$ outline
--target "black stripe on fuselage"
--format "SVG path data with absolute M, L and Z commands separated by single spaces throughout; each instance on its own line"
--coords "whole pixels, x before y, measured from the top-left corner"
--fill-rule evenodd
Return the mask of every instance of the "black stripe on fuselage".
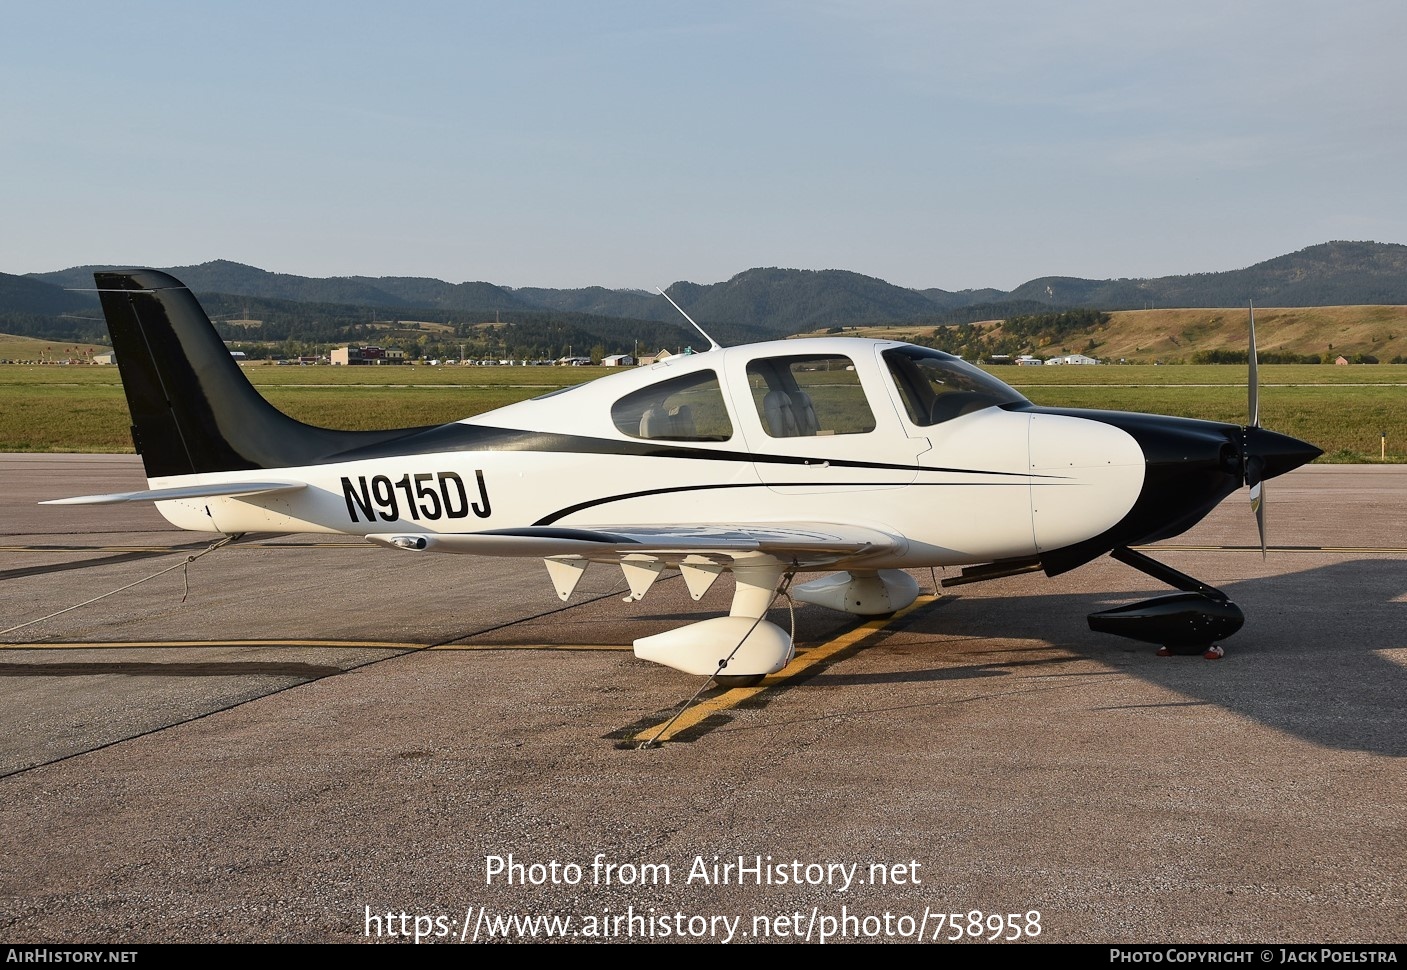
M 1036 483 L 1017 481 L 997 483 L 985 482 L 913 482 L 908 480 L 893 482 L 865 481 L 820 483 L 800 480 L 793 482 L 746 483 L 662 487 L 603 496 L 557 510 L 535 521 L 533 526 L 551 526 L 568 515 L 620 501 L 652 496 L 690 492 L 729 489 L 775 489 L 793 487 L 836 489 L 855 489 L 879 491 L 901 487 L 918 488 L 938 487 L 949 488 L 998 487 L 1024 487 Z
M 463 452 L 509 452 L 647 457 L 802 466 L 827 465 L 831 467 L 1009 477 L 1022 479 L 1065 477 L 1018 472 L 866 461 L 816 456 L 799 456 L 704 448 L 652 440 L 616 440 L 551 432 L 522 430 L 461 423 L 453 423 L 330 456 L 316 463 L 344 462 Z

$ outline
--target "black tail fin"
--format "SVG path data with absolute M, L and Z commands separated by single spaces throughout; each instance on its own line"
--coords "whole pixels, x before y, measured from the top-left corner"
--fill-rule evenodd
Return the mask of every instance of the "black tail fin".
M 272 407 L 249 383 L 196 299 L 182 283 L 163 272 L 143 269 L 94 273 L 132 418 L 133 441 L 149 477 L 316 464 L 344 452 L 423 430 L 419 428 L 384 431 L 336 431 L 300 423 Z

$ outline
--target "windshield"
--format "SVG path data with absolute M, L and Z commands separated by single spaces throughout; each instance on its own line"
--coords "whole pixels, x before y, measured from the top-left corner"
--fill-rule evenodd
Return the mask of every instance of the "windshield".
M 988 407 L 1029 402 L 1019 393 L 1001 381 L 950 354 L 916 346 L 903 346 L 884 351 L 882 355 L 913 423 L 920 426 L 930 426 Z

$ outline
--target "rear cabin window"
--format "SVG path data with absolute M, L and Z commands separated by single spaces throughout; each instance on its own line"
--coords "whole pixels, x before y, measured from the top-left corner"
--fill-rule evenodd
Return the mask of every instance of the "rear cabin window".
M 632 393 L 618 400 L 612 407 L 612 419 L 617 429 L 629 437 L 652 440 L 693 441 L 725 441 L 732 437 L 733 431 L 716 372 L 705 370 L 663 381 Z
M 749 386 L 763 426 L 769 436 L 776 438 L 856 434 L 874 431 L 876 423 L 852 361 L 841 355 L 768 357 L 753 361 L 747 367 Z

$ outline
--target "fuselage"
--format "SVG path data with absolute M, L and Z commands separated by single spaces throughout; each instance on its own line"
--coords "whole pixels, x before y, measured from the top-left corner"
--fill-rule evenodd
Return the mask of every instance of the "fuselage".
M 757 344 L 674 357 L 467 419 L 280 471 L 308 487 L 281 495 L 160 502 L 158 508 L 178 527 L 217 532 L 281 531 L 451 534 L 530 526 L 590 527 L 844 521 L 904 537 L 903 547 L 868 566 L 960 565 L 1014 559 L 1047 559 L 1050 572 L 1071 567 L 1121 545 L 1177 534 L 1192 525 L 1242 482 L 1242 427 L 1158 416 L 1038 408 L 1004 383 L 948 355 L 893 341 L 823 338 Z M 152 478 L 152 486 L 269 478 L 267 469 Z
M 920 588 L 907 567 L 964 566 L 945 586 L 1041 570 L 1052 576 L 1108 553 L 1182 592 L 1090 615 L 1091 627 L 1178 650 L 1220 650 L 1212 641 L 1233 634 L 1245 618 L 1225 594 L 1128 547 L 1186 531 L 1244 482 L 1259 504 L 1261 482 L 1315 458 L 1318 448 L 1259 428 L 1142 414 L 1039 408 L 1006 384 L 948 354 L 900 342 L 841 338 L 778 341 L 679 356 L 447 425 L 367 431 L 308 426 L 278 411 L 250 385 L 190 290 L 160 270 L 136 269 L 94 273 L 132 417 L 132 436 L 148 475 L 149 490 L 57 499 L 60 505 L 150 502 L 180 528 L 231 535 L 268 531 L 343 533 L 398 551 L 541 557 L 559 598 L 568 600 L 590 562 L 616 565 L 633 599 L 641 599 L 664 569 L 677 569 L 695 601 L 727 570 L 734 580 L 730 613 L 635 641 L 636 656 L 724 682 L 753 683 L 791 661 L 792 635 L 765 618 L 777 595 L 862 616 L 889 614 L 915 602 Z M 813 569 L 827 574 L 793 585 L 795 574 Z

